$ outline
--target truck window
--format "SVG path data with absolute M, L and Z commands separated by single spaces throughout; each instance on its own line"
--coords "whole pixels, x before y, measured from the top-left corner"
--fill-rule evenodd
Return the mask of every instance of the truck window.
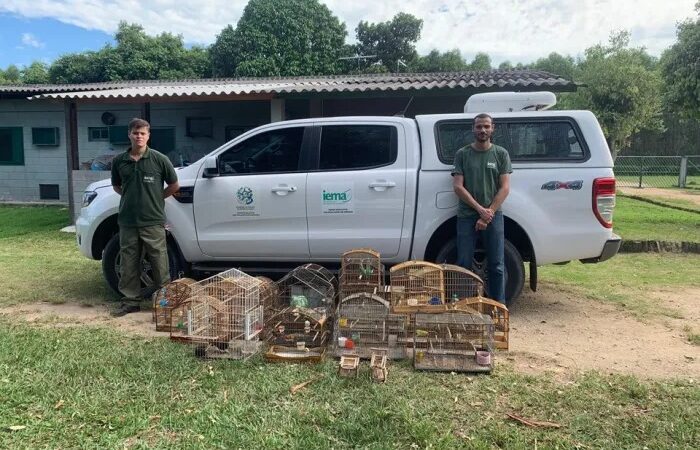
M 394 126 L 374 125 L 328 125 L 322 127 L 320 147 L 320 158 L 319 169 L 324 170 L 353 170 L 376 167 L 391 164 L 397 159 L 396 130 Z
M 304 132 L 304 127 L 293 127 L 264 132 L 251 137 L 237 144 L 220 155 L 219 159 L 220 171 L 221 175 L 268 173 L 291 172 L 299 170 L 299 162 Z
M 586 156 L 585 146 L 579 138 L 580 134 L 574 126 L 571 121 L 565 119 L 557 120 L 535 120 L 527 121 L 520 119 L 500 120 L 496 119 L 496 131 L 493 138 L 494 143 L 507 149 L 512 161 L 522 162 L 531 161 L 585 160 Z M 457 150 L 473 141 L 472 126 L 472 120 L 466 121 L 445 121 L 436 123 L 437 131 L 438 154 L 442 163 L 453 164 L 454 156 Z

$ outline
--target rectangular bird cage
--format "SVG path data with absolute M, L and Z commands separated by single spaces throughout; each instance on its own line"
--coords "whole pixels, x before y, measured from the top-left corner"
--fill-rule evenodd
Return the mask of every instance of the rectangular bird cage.
M 466 298 L 462 300 L 456 305 L 456 309 L 461 309 L 466 311 L 477 312 L 491 317 L 494 325 L 494 337 L 495 347 L 498 349 L 508 350 L 509 344 L 509 313 L 508 309 L 503 303 L 483 297 L 478 296 L 476 297 Z
M 461 300 L 467 298 L 479 297 L 483 295 L 484 289 L 484 282 L 477 274 L 462 267 L 456 265 L 446 264 L 442 264 L 443 278 L 445 297 L 447 303 L 452 304 L 456 304 Z
M 173 281 L 153 293 L 152 298 L 153 303 L 152 310 L 152 316 L 156 326 L 156 331 L 171 332 L 171 314 L 173 309 L 191 296 L 192 286 L 196 281 L 190 278 L 181 278 Z
M 408 316 L 404 314 L 395 314 L 391 312 L 390 303 L 376 294 L 364 293 L 356 293 L 340 299 L 336 312 L 333 333 L 332 348 L 335 356 L 340 357 L 346 354 L 356 354 L 364 359 L 369 359 L 373 351 L 380 349 L 386 351 L 388 357 L 392 359 L 401 359 L 406 357 L 406 348 L 410 341 L 407 334 Z
M 268 361 L 316 362 L 322 359 L 331 334 L 332 314 L 336 293 L 334 276 L 325 268 L 316 264 L 307 264 L 293 269 L 277 283 L 279 294 L 276 301 L 270 308 L 270 313 L 266 321 L 266 339 L 270 347 L 264 356 Z
M 456 310 L 439 313 L 416 313 L 413 317 L 413 365 L 416 370 L 462 372 L 489 372 L 493 369 L 494 327 L 491 318 L 485 315 Z
M 435 307 L 444 310 L 446 304 L 444 277 L 442 266 L 428 262 L 412 260 L 397 265 L 390 268 L 391 300 L 392 311 L 396 313 L 411 313 L 422 310 L 430 310 Z
M 260 289 L 262 281 L 236 269 L 230 269 L 192 285 L 192 295 L 172 310 L 171 339 L 194 344 L 196 355 L 207 358 L 246 359 L 259 351 L 261 347 L 260 337 L 264 322 L 263 306 L 260 302 Z
M 382 292 L 384 284 L 385 269 L 381 262 L 380 254 L 375 250 L 367 248 L 348 250 L 342 256 L 339 277 L 339 299 L 357 293 L 363 293 L 378 294 Z

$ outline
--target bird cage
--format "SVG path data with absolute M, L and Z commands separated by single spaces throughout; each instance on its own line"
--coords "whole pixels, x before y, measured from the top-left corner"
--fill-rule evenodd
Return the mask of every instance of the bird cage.
M 257 279 L 261 281 L 260 288 L 260 303 L 263 307 L 263 312 L 265 317 L 269 317 L 274 310 L 274 306 L 278 303 L 279 293 L 279 289 L 276 283 L 269 278 L 262 276 L 258 276 Z
M 357 293 L 370 293 L 377 294 L 383 290 L 385 272 L 384 267 L 381 263 L 380 254 L 374 250 L 367 248 L 355 249 L 343 253 L 341 260 L 341 265 L 339 277 L 339 299 Z
M 266 359 L 272 361 L 320 361 L 323 355 L 330 336 L 331 316 L 335 298 L 334 276 L 326 269 L 316 264 L 306 264 L 292 270 L 277 283 L 279 294 L 276 303 L 272 305 L 266 324 L 266 337 L 270 346 L 265 355 Z
M 383 349 L 376 349 L 375 347 L 372 351 L 370 362 L 370 374 L 372 381 L 380 383 L 386 382 L 388 374 L 388 366 L 387 368 L 388 356 L 387 351 Z
M 335 356 L 340 357 L 346 354 L 356 354 L 365 359 L 369 359 L 373 350 L 381 349 L 386 350 L 388 357 L 394 359 L 406 358 L 405 350 L 408 343 L 406 328 L 407 316 L 402 314 L 395 314 L 391 312 L 390 303 L 376 294 L 364 293 L 356 293 L 339 300 L 333 331 L 332 349 Z
M 445 292 L 445 298 L 448 303 L 452 304 L 456 303 L 465 298 L 478 297 L 484 294 L 484 282 L 477 274 L 459 266 L 448 264 L 442 264 L 441 266 L 443 273 L 444 286 Z
M 192 295 L 178 312 L 173 311 L 172 339 L 198 344 L 196 355 L 211 358 L 244 359 L 258 352 L 261 346 L 259 336 L 263 329 L 263 307 L 260 301 L 260 288 L 263 282 L 236 269 L 230 269 L 192 285 Z
M 456 307 L 459 309 L 474 311 L 491 317 L 494 324 L 494 339 L 496 348 L 501 349 L 508 350 L 509 344 L 509 313 L 508 309 L 503 303 L 483 297 L 479 296 L 463 299 Z
M 182 278 L 173 281 L 153 293 L 152 298 L 153 303 L 152 310 L 152 318 L 156 325 L 156 331 L 171 332 L 171 313 L 174 308 L 192 295 L 192 285 L 197 282 L 190 278 Z
M 439 265 L 423 261 L 413 261 L 405 262 L 392 267 L 390 271 L 391 297 L 392 310 L 396 313 L 410 313 L 436 306 L 444 308 L 445 303 L 445 292 L 443 270 Z
M 458 310 L 452 310 L 447 312 L 437 313 L 414 313 L 413 318 L 413 367 L 418 370 L 468 372 L 490 372 L 493 367 L 494 333 L 494 326 L 490 317 L 483 314 L 475 314 Z

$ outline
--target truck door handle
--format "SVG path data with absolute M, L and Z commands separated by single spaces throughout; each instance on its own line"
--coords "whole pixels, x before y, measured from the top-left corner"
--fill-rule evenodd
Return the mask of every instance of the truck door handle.
M 291 192 L 295 192 L 298 188 L 295 186 L 279 185 L 280 186 L 272 187 L 271 191 L 276 194 L 282 196 L 286 195 Z
M 380 180 L 369 183 L 369 187 L 377 191 L 384 191 L 388 188 L 396 187 L 396 183 L 392 181 Z

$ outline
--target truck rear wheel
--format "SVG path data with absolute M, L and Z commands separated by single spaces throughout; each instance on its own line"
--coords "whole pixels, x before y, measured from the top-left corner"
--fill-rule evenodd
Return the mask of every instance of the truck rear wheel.
M 120 276 L 119 267 L 120 269 L 120 255 L 119 234 L 115 234 L 108 242 L 103 252 L 102 259 L 102 267 L 103 275 L 109 286 L 117 294 L 122 295 L 118 288 Z M 183 269 L 176 251 L 171 244 L 168 244 L 168 259 L 171 278 L 175 280 Z M 153 282 L 150 264 L 145 258 L 142 262 L 142 272 L 141 277 L 142 287 L 145 288 L 152 286 Z
M 520 295 L 524 286 L 525 276 L 523 261 L 521 256 L 517 249 L 511 242 L 506 239 L 504 244 L 505 284 L 506 305 L 510 307 L 517 299 Z M 452 238 L 444 244 L 438 253 L 435 259 L 435 263 L 444 263 L 455 264 L 457 257 L 456 238 Z M 474 271 L 486 281 L 487 277 L 487 260 L 482 248 L 477 248 L 475 252 L 473 265 Z

